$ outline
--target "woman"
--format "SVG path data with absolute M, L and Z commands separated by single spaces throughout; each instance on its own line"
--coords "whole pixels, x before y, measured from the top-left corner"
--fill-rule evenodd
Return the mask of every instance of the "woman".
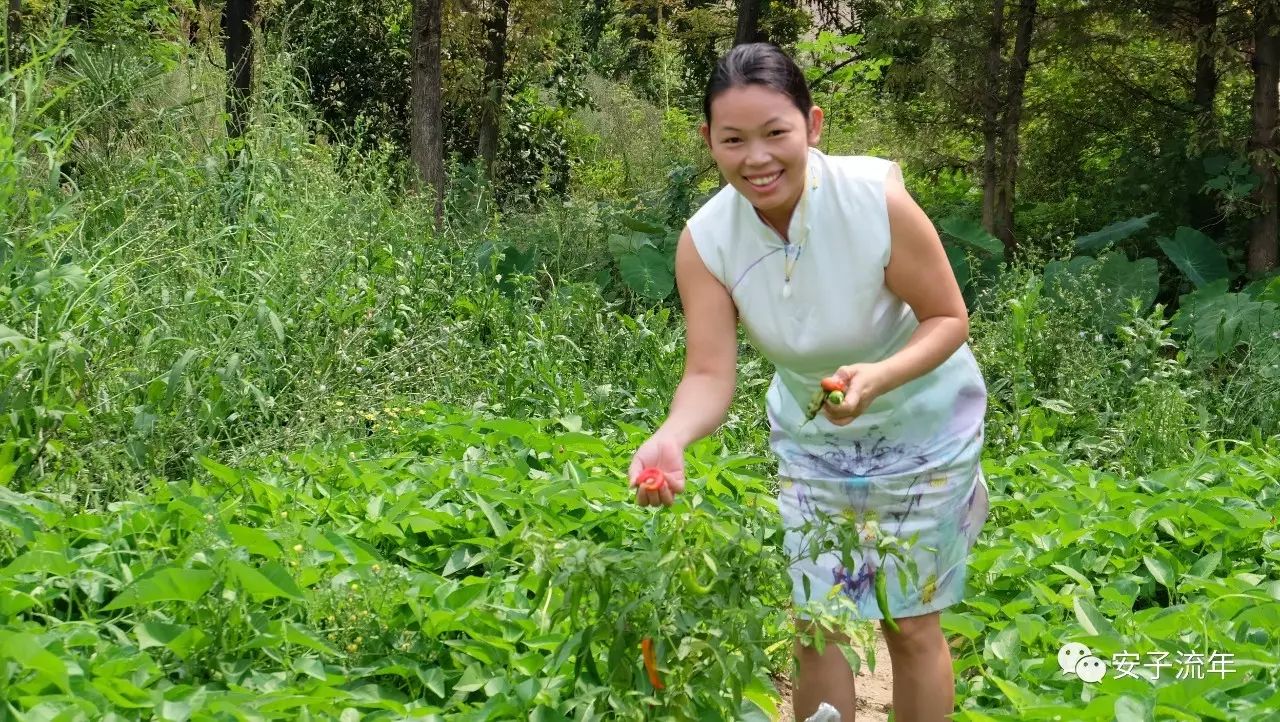
M 882 622 L 893 670 L 895 718 L 902 722 L 941 720 L 954 710 L 953 662 L 939 623 L 940 611 L 963 598 L 967 556 L 988 513 L 987 490 L 979 468 L 987 390 L 969 347 L 967 309 L 933 224 L 906 191 L 897 165 L 880 158 L 827 156 L 816 149 L 824 121 L 796 64 L 773 45 L 740 44 L 720 60 L 707 86 L 701 134 L 728 185 L 691 217 L 679 240 L 676 257 L 677 281 L 687 323 L 687 364 L 666 422 L 636 451 L 629 474 L 639 505 L 669 505 L 684 488 L 683 457 L 687 445 L 713 432 L 723 420 L 735 388 L 737 357 L 736 324 L 741 321 L 749 339 L 777 368 L 765 401 L 771 428 L 770 445 L 779 462 L 779 502 L 797 607 L 843 593 L 866 619 L 884 619 L 874 588 L 877 575 L 885 575 L 891 623 Z M 796 638 L 795 719 L 807 719 L 825 700 L 847 721 L 855 717 L 854 677 L 838 647 L 826 645 L 823 654 Z M 805 408 L 824 377 L 835 375 L 848 386 L 842 404 L 824 403 L 820 415 L 811 419 Z M 652 466 L 666 471 L 670 483 L 656 492 L 637 486 L 638 473 Z M 914 542 L 899 558 L 877 551 L 876 540 L 886 534 Z M 834 534 L 815 535 L 815 526 L 835 519 Z

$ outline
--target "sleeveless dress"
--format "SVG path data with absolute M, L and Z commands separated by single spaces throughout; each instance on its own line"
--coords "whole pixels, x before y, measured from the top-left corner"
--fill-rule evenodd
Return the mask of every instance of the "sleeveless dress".
M 902 180 L 895 163 L 870 156 L 830 156 L 810 147 L 805 192 L 791 220 L 787 243 L 761 220 L 748 200 L 729 184 L 705 203 L 688 221 L 695 248 L 711 273 L 729 290 L 749 341 L 776 367 L 766 398 L 771 448 L 779 462 L 779 506 L 798 616 L 812 618 L 805 605 L 827 603 L 842 593 L 865 619 L 883 619 L 875 594 L 877 572 L 886 575 L 889 609 L 894 617 L 916 616 L 946 608 L 964 598 L 968 555 L 988 515 L 987 487 L 980 468 L 987 394 L 983 378 L 967 342 L 936 369 L 876 398 L 861 416 L 841 428 L 821 415 L 806 423 L 806 405 L 822 379 L 843 365 L 884 360 L 902 348 L 919 325 L 911 308 L 888 289 L 884 279 L 892 245 L 885 196 L 885 182 Z M 784 261 L 793 259 L 789 292 L 784 287 Z

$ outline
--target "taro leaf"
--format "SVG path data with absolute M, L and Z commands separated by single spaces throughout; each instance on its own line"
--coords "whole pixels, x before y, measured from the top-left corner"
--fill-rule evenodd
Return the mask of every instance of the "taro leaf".
M 1157 241 L 1161 248 L 1170 259 L 1187 277 L 1198 288 L 1203 288 L 1217 280 L 1229 277 L 1226 258 L 1210 238 L 1197 230 L 1184 226 L 1178 228 L 1173 239 L 1161 237 Z
M 632 230 L 647 234 L 661 234 L 666 230 L 661 226 L 627 215 L 622 215 L 619 220 L 623 225 Z
M 123 591 L 109 604 L 102 609 L 106 611 L 134 606 L 144 606 L 163 601 L 195 602 L 206 593 L 213 584 L 215 576 L 213 571 L 168 567 L 139 579 Z
M 1077 237 L 1075 243 L 1076 251 L 1080 253 L 1091 253 L 1106 246 L 1123 240 L 1145 229 L 1158 214 L 1153 213 L 1145 216 L 1133 218 L 1111 224 L 1095 232 Z
M 947 257 L 957 281 L 959 288 L 963 291 L 967 286 L 970 280 L 971 275 L 967 258 L 963 250 L 955 246 L 949 244 L 944 246 Z
M 1122 254 L 1110 254 L 1101 260 L 1098 272 L 1099 285 L 1104 291 L 1103 303 L 1098 320 L 1103 330 L 1110 331 L 1123 322 L 1129 310 L 1129 299 L 1136 297 L 1140 300 L 1139 313 L 1143 312 L 1151 306 L 1157 296 L 1159 285 L 1158 267 L 1154 259 L 1146 258 L 1130 261 Z
M 619 262 L 622 278 L 632 291 L 646 298 L 657 301 L 664 300 L 671 292 L 674 286 L 674 278 L 669 268 L 667 259 L 656 250 L 650 247 L 643 247 L 638 252 L 621 257 Z
M 1277 315 L 1280 308 L 1275 302 L 1251 300 L 1245 293 L 1227 293 L 1226 279 L 1219 279 L 1208 286 L 1181 297 L 1181 306 L 1173 321 L 1174 329 L 1191 338 L 1194 345 L 1215 357 L 1228 353 L 1238 345 L 1251 343 L 1280 330 L 1280 319 Z
M 616 234 L 610 234 L 607 240 L 607 248 L 615 258 L 620 258 L 628 254 L 636 252 L 641 248 L 647 245 L 652 245 L 651 239 L 645 234 L 637 232 L 626 235 Z
M 958 216 L 951 216 L 939 222 L 939 227 L 946 233 L 962 243 L 978 251 L 997 256 L 1003 256 L 1004 250 L 1002 242 L 983 228 L 980 223 L 969 218 Z

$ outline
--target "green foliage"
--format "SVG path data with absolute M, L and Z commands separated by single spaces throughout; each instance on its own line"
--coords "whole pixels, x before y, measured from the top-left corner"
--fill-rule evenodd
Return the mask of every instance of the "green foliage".
M 1153 719 L 1186 720 L 1269 719 L 1277 689 L 1275 648 L 1270 641 L 1280 623 L 1280 581 L 1266 572 L 1280 539 L 1273 524 L 1280 502 L 1271 479 L 1280 469 L 1274 447 L 1220 446 L 1188 463 L 1138 477 L 1103 474 L 1084 465 L 1064 464 L 1048 453 L 1029 453 L 1005 462 L 990 461 L 983 466 L 992 488 L 992 520 L 971 565 L 975 594 L 944 616 L 944 629 L 966 641 L 956 659 L 962 720 L 1016 720 L 1060 717 L 1076 720 Z M 1109 667 L 1104 680 L 1090 684 L 1059 670 L 1058 650 L 1067 642 L 1081 642 Z M 1125 661 L 1133 663 L 1126 675 L 1118 671 Z M 1163 657 L 1166 668 L 1151 668 Z
M 618 480 L 642 429 L 628 425 L 592 430 L 576 418 L 552 422 L 484 417 L 433 405 L 380 415 L 369 440 L 273 457 L 253 468 L 232 468 L 204 459 L 205 473 L 121 500 L 111 515 L 76 515 L 43 497 L 0 490 L 0 560 L 3 654 L 9 657 L 5 701 L 20 713 L 77 709 L 91 717 L 143 712 L 211 720 L 229 708 L 271 719 L 362 714 L 369 719 L 636 719 L 654 711 L 675 718 L 735 718 L 756 704 L 773 709 L 769 650 L 783 648 L 787 582 L 767 506 L 756 502 L 766 487 L 748 456 L 713 456 L 704 445 L 688 459 L 696 488 L 673 510 L 657 513 L 636 506 Z M 640 661 L 640 641 L 654 639 L 665 690 L 652 689 Z M 76 553 L 59 534 L 75 527 Z M 56 689 L 76 699 L 41 694 Z M 64 663 L 84 671 L 69 677 Z

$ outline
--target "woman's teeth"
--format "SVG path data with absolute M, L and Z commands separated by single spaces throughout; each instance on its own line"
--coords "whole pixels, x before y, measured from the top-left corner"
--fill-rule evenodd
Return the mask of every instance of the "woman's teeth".
M 763 187 L 769 185 L 781 175 L 781 172 L 779 172 L 768 176 L 753 178 L 747 178 L 748 182 L 755 186 Z

